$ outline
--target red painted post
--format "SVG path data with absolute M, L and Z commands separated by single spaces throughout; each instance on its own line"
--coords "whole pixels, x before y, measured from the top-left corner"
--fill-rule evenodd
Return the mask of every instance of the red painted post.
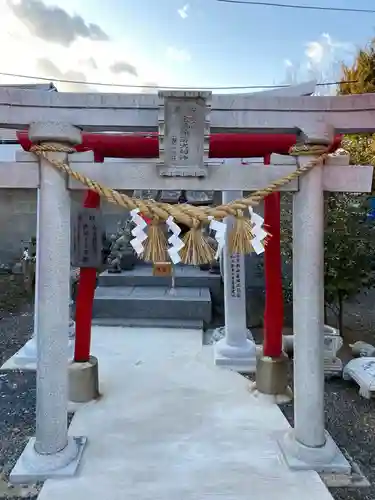
M 280 248 L 280 193 L 276 192 L 267 196 L 264 201 L 264 224 L 267 230 L 271 235 L 265 248 L 264 263 L 266 295 L 265 301 L 264 324 L 264 343 L 263 350 L 264 356 L 271 357 L 280 357 L 282 353 L 282 331 L 284 319 L 284 305 L 283 300 L 282 277 L 281 255 Z M 270 165 L 270 154 L 264 158 L 265 165 Z
M 76 307 L 76 333 L 74 359 L 75 362 L 88 362 L 90 357 L 91 337 L 92 310 L 96 284 L 97 272 L 97 268 L 80 268 Z M 87 191 L 83 206 L 86 208 L 100 208 L 100 195 L 90 190 Z

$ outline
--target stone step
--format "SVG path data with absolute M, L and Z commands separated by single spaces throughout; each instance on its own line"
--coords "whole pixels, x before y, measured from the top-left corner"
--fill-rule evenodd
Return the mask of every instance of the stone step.
M 201 320 L 164 319 L 134 318 L 92 318 L 92 324 L 96 326 L 121 327 L 131 327 L 154 328 L 173 328 L 199 330 L 204 330 L 204 322 Z
M 98 287 L 116 287 L 125 286 L 130 287 L 134 286 L 157 287 L 163 286 L 166 287 L 171 287 L 171 277 L 153 276 L 152 266 L 146 265 L 137 267 L 129 271 L 123 271 L 117 274 L 106 271 L 100 274 L 98 281 Z M 221 287 L 221 275 L 213 274 L 208 271 L 204 271 L 197 267 L 191 266 L 175 266 L 175 287 L 194 287 L 209 288 L 213 295 L 220 293 Z
M 101 318 L 120 319 L 139 319 L 186 320 L 199 320 L 207 323 L 211 322 L 212 309 L 210 289 L 203 287 L 176 287 L 173 294 L 168 286 L 155 287 L 137 286 L 99 286 L 96 290 L 93 307 L 93 319 Z

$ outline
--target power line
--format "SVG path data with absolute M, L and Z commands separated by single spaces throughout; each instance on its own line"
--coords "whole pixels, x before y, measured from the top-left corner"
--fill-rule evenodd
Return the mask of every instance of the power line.
M 20 78 L 45 81 L 59 83 L 67 83 L 71 84 L 110 87 L 132 88 L 147 89 L 186 90 L 235 90 L 258 89 L 268 89 L 287 88 L 292 86 L 288 84 L 270 85 L 259 85 L 237 86 L 223 86 L 201 87 L 174 86 L 151 85 L 123 84 L 119 84 L 100 82 L 94 82 L 56 78 L 50 78 L 38 76 L 10 73 L 0 72 L 0 76 Z M 340 81 L 317 83 L 316 86 L 330 86 L 342 84 L 348 84 L 357 83 L 357 80 L 349 80 L 347 81 Z
M 364 9 L 333 7 L 314 6 L 310 5 L 293 4 L 289 4 L 269 2 L 264 2 L 248 0 L 215 0 L 218 2 L 236 4 L 250 5 L 255 6 L 264 6 L 280 8 L 300 9 L 307 10 L 311 10 L 328 11 L 337 12 L 360 13 L 375 13 L 375 9 Z

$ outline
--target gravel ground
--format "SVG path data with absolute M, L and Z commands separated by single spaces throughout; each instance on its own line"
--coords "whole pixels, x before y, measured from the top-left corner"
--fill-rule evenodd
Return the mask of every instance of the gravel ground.
M 346 450 L 351 457 L 358 465 L 371 484 L 370 488 L 358 488 L 354 489 L 344 488 L 330 489 L 331 493 L 336 500 L 375 500 L 375 401 L 369 401 L 359 396 L 357 386 L 353 383 L 346 382 L 341 379 L 331 379 L 326 382 L 325 389 L 325 405 L 326 427 L 329 432 L 341 449 Z M 293 424 L 293 402 L 279 406 L 292 426 Z
M 11 371 L 2 371 L 0 377 L 0 500 L 7 499 L 17 500 L 22 499 L 36 500 L 40 485 L 33 486 L 12 488 L 7 481 L 8 475 L 23 449 L 29 436 L 35 435 L 35 374 L 31 372 Z M 0 358 L 1 364 L 15 353 L 30 338 L 33 328 L 33 309 L 28 296 L 23 291 L 22 283 L 19 277 L 10 275 L 0 275 Z

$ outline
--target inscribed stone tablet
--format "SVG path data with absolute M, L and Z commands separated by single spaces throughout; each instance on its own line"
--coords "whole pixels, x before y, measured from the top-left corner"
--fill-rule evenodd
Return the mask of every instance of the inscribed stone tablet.
M 74 267 L 93 268 L 97 268 L 101 265 L 102 257 L 102 243 L 101 239 L 102 233 L 102 225 L 101 214 L 97 209 L 89 208 L 83 208 L 78 211 L 73 220 L 72 241 L 72 264 Z
M 193 177 L 199 177 L 207 175 L 207 169 L 204 162 L 205 158 L 205 135 L 209 133 L 206 129 L 207 109 L 206 100 L 209 93 L 189 92 L 179 92 L 163 92 L 164 117 L 164 121 L 159 124 L 159 134 L 162 138 L 163 161 L 164 163 L 159 170 L 160 175 L 164 176 Z

